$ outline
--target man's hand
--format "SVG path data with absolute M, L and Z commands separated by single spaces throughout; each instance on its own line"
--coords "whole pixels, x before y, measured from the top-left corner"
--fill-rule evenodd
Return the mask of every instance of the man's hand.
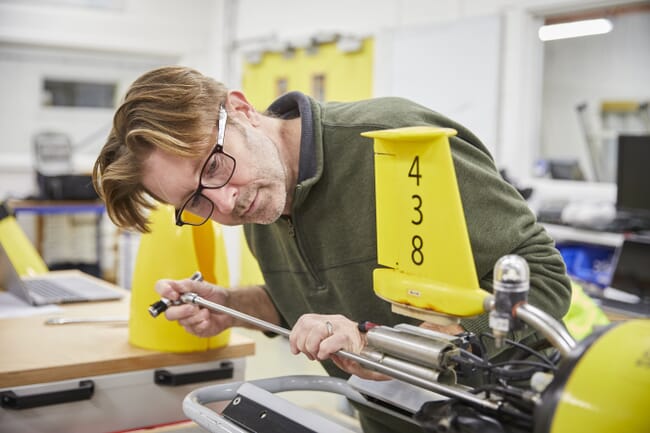
M 329 315 L 305 314 L 299 318 L 290 335 L 290 346 L 293 354 L 303 353 L 311 360 L 317 360 L 321 361 L 329 358 L 340 368 L 347 373 L 356 375 L 364 379 L 379 380 L 387 380 L 392 378 L 383 374 L 363 367 L 355 361 L 338 356 L 335 352 L 342 350 L 352 353 L 359 354 L 367 344 L 366 335 L 358 330 L 358 324 L 341 315 Z M 420 326 L 425 328 L 452 335 L 464 332 L 463 328 L 457 324 L 445 326 L 424 322 Z
M 200 337 L 211 337 L 233 326 L 233 318 L 225 314 L 211 311 L 193 304 L 183 304 L 176 306 L 171 306 L 166 310 L 165 315 L 168 320 L 176 321 L 190 333 Z M 164 279 L 158 281 L 155 286 L 155 290 L 162 296 L 174 301 L 179 300 L 181 293 L 193 292 L 205 299 L 219 304 L 226 305 L 229 297 L 228 291 L 223 288 L 204 282 L 191 280 L 174 280 Z
M 311 360 L 327 360 L 331 355 L 339 350 L 343 350 L 355 353 L 359 353 L 366 344 L 365 335 L 360 334 L 356 323 L 341 315 L 331 315 L 303 314 L 294 326 L 289 338 L 292 354 L 304 353 Z
M 317 360 L 321 361 L 329 358 L 340 368 L 348 373 L 353 374 L 365 379 L 380 380 L 391 379 L 389 377 L 371 370 L 366 369 L 356 362 L 336 355 L 337 351 L 342 350 L 352 353 L 359 354 L 363 348 L 367 345 L 366 336 L 359 331 L 357 323 L 341 315 L 329 315 L 305 314 L 299 318 L 290 335 L 290 346 L 293 354 L 303 353 L 311 360 Z

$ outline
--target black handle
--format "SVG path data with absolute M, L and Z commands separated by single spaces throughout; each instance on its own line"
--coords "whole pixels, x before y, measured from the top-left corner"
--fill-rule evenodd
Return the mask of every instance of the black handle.
M 91 380 L 83 380 L 78 383 L 78 388 L 26 395 L 17 395 L 12 390 L 0 392 L 0 405 L 4 408 L 18 410 L 51 405 L 90 399 L 94 392 L 94 382 Z
M 218 368 L 206 370 L 187 373 L 173 373 L 164 369 L 159 369 L 154 371 L 154 382 L 159 385 L 172 386 L 176 386 L 207 381 L 229 379 L 233 378 L 234 367 L 232 362 L 228 361 L 223 361 Z

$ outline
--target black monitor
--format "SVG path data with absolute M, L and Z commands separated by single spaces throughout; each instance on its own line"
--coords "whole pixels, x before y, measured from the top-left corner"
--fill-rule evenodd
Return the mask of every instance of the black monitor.
M 618 139 L 617 189 L 616 208 L 620 212 L 634 218 L 650 219 L 650 135 L 620 135 Z
M 632 237 L 628 237 L 623 241 L 622 245 L 618 247 L 613 260 L 614 269 L 610 285 L 611 287 L 631 293 L 650 302 L 650 238 Z
M 650 317 L 650 266 L 650 239 L 639 237 L 627 237 L 617 249 L 613 262 L 614 269 L 609 287 L 628 294 L 624 296 L 607 288 L 600 299 L 600 303 L 603 308 L 629 316 Z

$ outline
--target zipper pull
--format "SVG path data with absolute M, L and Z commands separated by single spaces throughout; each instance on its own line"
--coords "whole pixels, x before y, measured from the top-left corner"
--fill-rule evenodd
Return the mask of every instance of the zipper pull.
M 295 237 L 295 229 L 292 221 L 290 217 L 287 217 L 286 219 L 287 223 L 288 233 L 291 237 Z

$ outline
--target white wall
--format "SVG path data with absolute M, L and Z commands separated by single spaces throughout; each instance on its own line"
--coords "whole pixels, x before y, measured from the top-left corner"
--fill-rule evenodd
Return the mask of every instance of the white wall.
M 42 78 L 89 80 L 118 83 L 118 99 L 131 82 L 143 72 L 164 64 L 182 63 L 216 76 L 222 75 L 223 57 L 223 1 L 205 0 L 108 0 L 101 2 L 87 2 L 88 7 L 82 7 L 83 1 L 70 2 L 65 0 L 31 1 L 1 0 L 0 5 L 0 99 L 0 200 L 9 196 L 23 196 L 34 191 L 31 149 L 33 135 L 46 129 L 69 134 L 74 144 L 85 144 L 84 148 L 74 156 L 78 171 L 88 171 L 110 127 L 114 110 L 41 106 Z
M 38 1 L 2 0 L 0 4 L 0 40 L 4 42 L 38 46 L 63 47 L 111 52 L 169 56 L 180 56 L 185 61 L 205 66 L 206 59 L 201 58 L 211 54 L 217 56 L 221 53 L 212 52 L 212 38 L 209 33 L 220 26 L 218 20 L 223 2 L 211 0 L 107 0 L 103 2 L 89 1 L 67 2 L 63 0 Z M 94 7 L 102 4 L 114 4 L 114 8 Z
M 608 161 L 602 174 L 605 180 L 615 182 L 615 145 L 616 129 L 640 132 L 644 129 L 638 117 L 633 117 L 627 122 L 613 122 L 609 125 L 600 121 L 600 102 L 615 100 L 650 101 L 650 12 L 612 16 L 613 28 L 611 33 L 585 38 L 579 38 L 550 42 L 545 45 L 544 64 L 544 88 L 542 130 L 542 156 L 558 159 L 578 159 L 589 178 L 594 179 L 588 154 L 586 132 L 600 145 L 610 144 L 603 156 L 603 161 Z M 587 103 L 587 117 L 590 127 L 586 130 L 581 128 L 576 106 L 582 102 Z
M 502 19 L 498 14 L 469 17 L 438 23 L 434 26 L 426 24 L 378 32 L 375 42 L 374 96 L 398 95 L 432 108 L 469 128 L 479 137 L 491 152 L 495 155 L 498 132 L 501 54 Z

